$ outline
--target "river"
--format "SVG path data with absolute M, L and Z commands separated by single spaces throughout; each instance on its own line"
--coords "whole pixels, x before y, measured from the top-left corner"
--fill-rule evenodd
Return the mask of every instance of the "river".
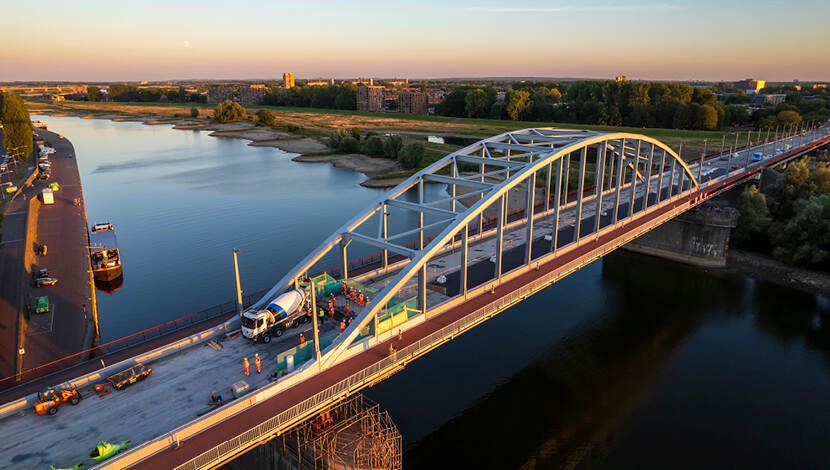
M 461 468 L 818 468 L 830 466 L 830 451 L 825 441 L 830 428 L 830 303 L 827 298 L 720 272 L 704 270 L 619 251 L 587 267 L 411 364 L 403 371 L 365 392 L 389 411 L 404 438 L 404 469 Z M 112 294 L 98 293 L 102 340 L 113 339 L 233 298 L 232 248 L 239 248 L 243 290 L 252 292 L 269 287 L 320 241 L 381 193 L 358 186 L 364 176 L 326 164 L 295 163 L 280 149 L 247 146 L 244 140 L 209 137 L 204 133 L 134 123 L 37 116 L 72 141 L 76 149 L 90 222 L 108 220 L 115 225 L 124 262 L 124 285 Z

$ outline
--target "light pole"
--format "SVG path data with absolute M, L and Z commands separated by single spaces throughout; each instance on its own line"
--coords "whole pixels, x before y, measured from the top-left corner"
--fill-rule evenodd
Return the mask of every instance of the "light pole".
M 236 287 L 237 307 L 237 312 L 240 317 L 242 316 L 243 307 L 242 298 L 242 293 L 238 265 L 238 260 L 237 256 L 241 251 L 237 249 L 233 249 L 233 254 L 235 274 Z

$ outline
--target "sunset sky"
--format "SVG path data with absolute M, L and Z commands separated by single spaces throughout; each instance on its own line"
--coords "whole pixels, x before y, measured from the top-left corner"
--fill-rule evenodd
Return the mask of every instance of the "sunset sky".
M 485 76 L 610 77 L 623 73 L 633 79 L 675 79 L 732 80 L 754 77 L 770 80 L 830 80 L 830 22 L 830 2 L 825 0 L 757 1 L 563 1 L 371 1 L 188 1 L 98 2 L 66 1 L 10 2 L 0 0 L 0 81 L 29 80 L 103 81 L 208 78 L 279 78 L 284 71 L 293 71 L 297 77 L 478 77 Z

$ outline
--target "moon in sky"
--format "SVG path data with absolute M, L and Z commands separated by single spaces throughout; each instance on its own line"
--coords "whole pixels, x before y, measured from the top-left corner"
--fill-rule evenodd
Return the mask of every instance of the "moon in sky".
M 183 46 L 186 48 L 189 48 L 190 46 L 190 41 L 186 40 L 183 42 Z

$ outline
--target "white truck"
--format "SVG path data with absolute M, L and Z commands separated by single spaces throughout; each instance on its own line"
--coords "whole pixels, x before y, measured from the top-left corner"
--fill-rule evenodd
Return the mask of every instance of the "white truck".
M 44 188 L 41 193 L 41 197 L 43 205 L 49 205 L 54 204 L 54 199 L 53 192 L 51 188 Z
M 267 307 L 258 311 L 251 309 L 244 311 L 241 318 L 241 328 L 243 336 L 251 340 L 269 343 L 273 337 L 280 337 L 290 327 L 298 326 L 307 320 L 303 310 L 309 295 L 302 289 L 296 289 L 283 294 L 271 301 Z

